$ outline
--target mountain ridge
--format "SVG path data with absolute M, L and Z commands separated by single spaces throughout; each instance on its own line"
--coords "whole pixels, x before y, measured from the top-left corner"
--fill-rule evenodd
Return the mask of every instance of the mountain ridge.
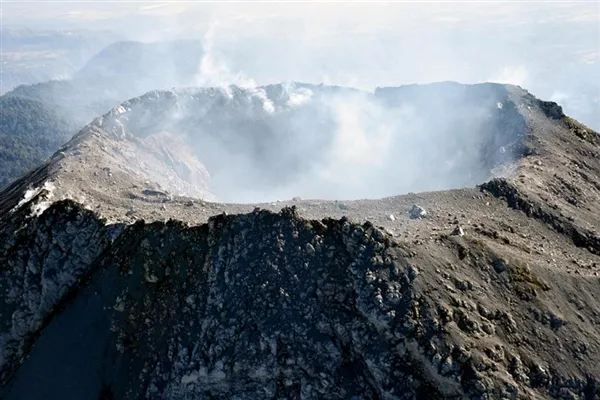
M 291 200 L 253 204 L 217 203 L 167 192 L 133 173 L 123 174 L 117 168 L 101 169 L 117 153 L 102 150 L 96 165 L 90 155 L 111 143 L 145 146 L 146 137 L 134 135 L 126 124 L 122 133 L 117 123 L 124 113 L 117 109 L 87 127 L 49 161 L 0 193 L 2 284 L 16 288 L 3 301 L 1 342 L 4 346 L 1 395 L 6 398 L 62 398 L 69 392 L 106 398 L 365 398 L 595 398 L 600 396 L 600 356 L 598 286 L 600 272 L 598 218 L 600 160 L 597 133 L 564 115 L 557 103 L 540 101 L 518 88 L 507 87 L 519 118 L 509 117 L 522 132 L 507 174 L 467 188 L 408 194 L 369 200 Z M 258 99 L 239 98 L 267 115 L 259 93 Z M 410 213 L 415 203 L 427 212 L 423 215 Z M 62 368 L 47 369 L 50 360 Z M 493 96 L 488 103 L 500 111 Z

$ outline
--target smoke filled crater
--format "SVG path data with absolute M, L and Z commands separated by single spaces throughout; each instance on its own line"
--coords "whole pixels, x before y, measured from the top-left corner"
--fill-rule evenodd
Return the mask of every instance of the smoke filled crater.
M 290 83 L 251 88 L 229 87 L 181 89 L 170 91 L 154 91 L 125 103 L 103 121 L 106 129 L 137 140 L 159 140 L 166 144 L 179 143 L 180 152 L 172 145 L 166 157 L 182 181 L 207 188 L 221 202 L 245 203 L 264 202 L 294 198 L 347 200 L 385 197 L 399 194 L 470 187 L 507 172 L 512 162 L 522 155 L 525 122 L 510 98 L 509 87 L 496 84 L 465 85 L 449 83 L 381 88 L 368 92 L 342 87 Z M 201 164 L 207 173 L 199 175 L 189 173 L 192 165 Z

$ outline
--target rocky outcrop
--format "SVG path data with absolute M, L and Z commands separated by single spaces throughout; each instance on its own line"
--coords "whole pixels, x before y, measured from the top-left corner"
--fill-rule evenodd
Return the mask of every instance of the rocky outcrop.
M 418 273 L 405 262 L 397 262 L 398 250 L 388 237 L 368 223 L 361 227 L 346 220 L 304 221 L 290 208 L 278 214 L 260 210 L 248 215 L 214 217 L 204 226 L 187 228 L 180 222 L 136 224 L 126 228 L 112 245 L 113 232 L 76 204 L 65 202 L 52 206 L 22 234 L 23 239 L 8 243 L 3 258 L 28 248 L 28 258 L 15 258 L 2 281 L 21 289 L 11 303 L 25 308 L 13 314 L 13 331 L 22 335 L 12 338 L 16 356 L 8 358 L 2 370 L 7 378 L 32 335 L 38 335 L 43 322 L 48 322 L 40 339 L 8 389 L 7 399 L 27 393 L 34 398 L 41 392 L 23 386 L 25 376 L 49 364 L 47 344 L 54 349 L 64 347 L 75 334 L 95 326 L 95 334 L 80 339 L 79 347 L 90 348 L 100 346 L 103 354 L 93 367 L 103 373 L 86 387 L 79 387 L 84 393 L 112 393 L 113 398 L 180 398 L 184 396 L 230 398 L 235 395 L 250 398 L 314 397 L 343 398 L 350 396 L 384 397 L 388 394 L 415 393 L 423 390 L 418 373 L 402 361 L 415 356 L 417 336 L 412 333 L 422 322 L 415 320 L 420 310 L 410 287 Z M 89 382 L 88 369 L 77 363 L 90 362 L 88 355 L 67 359 L 64 367 L 74 372 L 73 381 Z M 58 317 L 51 319 L 60 300 L 79 278 L 89 279 Z M 58 377 L 42 390 L 58 393 L 64 382 Z M 28 282 L 33 281 L 55 289 L 46 296 Z M 64 253 L 72 254 L 68 263 L 51 272 Z M 53 226 L 55 216 L 62 214 L 61 223 Z M 449 391 L 460 390 L 460 385 L 453 384 Z M 56 338 L 49 343 L 43 339 L 48 336 Z M 98 302 L 95 307 L 81 303 Z M 69 234 L 78 233 L 74 242 Z M 109 370 L 114 379 L 105 378 Z M 85 252 L 79 245 L 87 242 Z
M 90 270 L 91 265 L 119 232 L 120 226 L 107 226 L 88 210 L 82 210 L 80 206 L 66 202 L 57 203 L 39 217 L 30 217 L 31 213 L 37 212 L 45 194 L 41 192 L 2 220 L 0 235 L 2 268 L 1 272 L 0 291 L 4 294 L 0 299 L 0 321 L 1 325 L 0 340 L 0 382 L 6 383 L 28 352 L 41 328 L 51 319 L 60 303 L 67 298 L 68 291 L 77 286 Z
M 546 204 L 541 203 L 528 199 L 526 194 L 520 192 L 516 186 L 503 179 L 494 179 L 481 185 L 480 188 L 498 197 L 502 198 L 507 202 L 509 206 L 524 212 L 529 217 L 537 219 L 547 224 L 560 233 L 569 237 L 576 246 L 585 248 L 596 255 L 600 255 L 600 238 L 593 232 L 583 230 L 574 225 L 569 219 L 556 213 Z

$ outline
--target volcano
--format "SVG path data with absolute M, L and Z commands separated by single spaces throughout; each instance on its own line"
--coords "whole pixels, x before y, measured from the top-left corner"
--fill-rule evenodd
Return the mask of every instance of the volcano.
M 464 85 L 446 82 L 362 91 L 350 88 L 292 83 L 253 88 L 192 88 L 151 92 L 128 101 L 92 121 L 44 163 L 0 192 L 0 397 L 7 399 L 232 399 L 263 399 L 598 398 L 600 394 L 600 178 L 599 134 L 565 115 L 558 104 L 540 100 L 518 86 L 492 84 Z

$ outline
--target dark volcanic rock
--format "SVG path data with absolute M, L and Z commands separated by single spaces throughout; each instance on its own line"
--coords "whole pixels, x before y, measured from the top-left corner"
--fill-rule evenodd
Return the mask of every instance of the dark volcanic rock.
M 265 210 L 246 215 L 213 217 L 206 225 L 188 228 L 178 222 L 135 224 L 125 229 L 112 245 L 107 231 L 98 230 L 98 222 L 75 204 L 63 203 L 52 206 L 30 230 L 38 238 L 56 214 L 65 213 L 60 225 L 40 240 L 42 248 L 25 242 L 30 254 L 46 254 L 53 241 L 60 247 L 70 231 L 79 232 L 79 240 L 93 242 L 81 233 L 89 232 L 100 241 L 78 257 L 86 261 L 61 283 L 66 291 L 77 277 L 89 272 L 88 282 L 60 315 L 50 321 L 23 365 L 6 389 L 6 398 L 37 398 L 49 392 L 57 399 L 75 392 L 94 398 L 109 392 L 115 398 L 180 398 L 184 397 L 253 398 L 346 398 L 354 396 L 380 398 L 393 394 L 408 399 L 421 392 L 438 397 L 440 390 L 459 393 L 462 389 L 458 383 L 436 389 L 423 383 L 418 371 L 409 367 L 420 336 L 415 330 L 426 321 L 415 321 L 419 306 L 411 287 L 414 279 L 406 262 L 397 262 L 397 253 L 386 235 L 372 227 L 363 227 L 344 220 L 305 221 L 289 208 L 277 214 Z M 46 301 L 50 306 L 35 310 L 41 320 L 49 320 L 58 296 Z M 19 299 L 36 296 L 37 291 L 25 286 Z M 55 250 L 57 260 L 64 251 L 79 252 L 76 244 L 65 250 Z M 26 326 L 31 334 L 37 334 L 42 322 Z M 44 381 L 32 385 L 28 377 L 42 374 Z M 60 357 L 61 368 L 50 370 L 46 367 Z M 19 252 L 18 247 L 10 245 L 5 254 Z M 313 246 L 314 252 L 305 252 L 305 245 Z M 17 259 L 15 267 L 24 265 Z
M 15 335 L 5 342 L 2 398 L 64 398 L 80 392 L 79 398 L 356 398 L 450 398 L 488 393 L 494 398 L 519 392 L 515 385 L 488 378 L 480 372 L 503 364 L 479 358 L 476 348 L 469 350 L 452 333 L 454 323 L 465 336 L 494 333 L 496 323 L 517 325 L 512 317 L 483 312 L 484 318 L 475 316 L 464 303 L 457 308 L 437 307 L 425 289 L 422 274 L 412 265 L 410 251 L 368 223 L 361 226 L 346 219 L 311 221 L 300 218 L 293 207 L 277 213 L 258 209 L 250 214 L 212 217 L 206 225 L 188 227 L 178 221 L 133 224 L 127 227 L 104 225 L 95 215 L 68 200 L 55 204 L 21 229 L 15 240 L 6 239 L 2 259 L 10 268 L 3 273 L 4 291 L 12 287 L 16 295 L 5 298 L 3 327 Z M 525 383 L 541 377 L 531 366 L 510 374 L 521 374 Z M 578 394 L 590 389 L 590 382 L 564 383 Z M 550 372 L 540 367 L 544 374 L 544 387 L 555 388 L 557 384 L 548 381 Z M 472 290 L 470 281 L 460 290 Z
M 76 287 L 84 276 L 89 273 L 92 263 L 107 246 L 119 231 L 119 226 L 107 226 L 88 210 L 82 210 L 80 206 L 66 202 L 57 203 L 39 217 L 28 218 L 28 213 L 33 211 L 28 205 L 35 204 L 35 199 L 9 214 L 2 222 L 0 232 L 2 275 L 0 282 L 0 291 L 5 294 L 0 300 L 0 321 L 1 325 L 0 348 L 2 355 L 0 362 L 1 381 L 6 382 L 26 354 L 36 335 L 54 313 L 56 308 L 66 297 L 70 289 Z

